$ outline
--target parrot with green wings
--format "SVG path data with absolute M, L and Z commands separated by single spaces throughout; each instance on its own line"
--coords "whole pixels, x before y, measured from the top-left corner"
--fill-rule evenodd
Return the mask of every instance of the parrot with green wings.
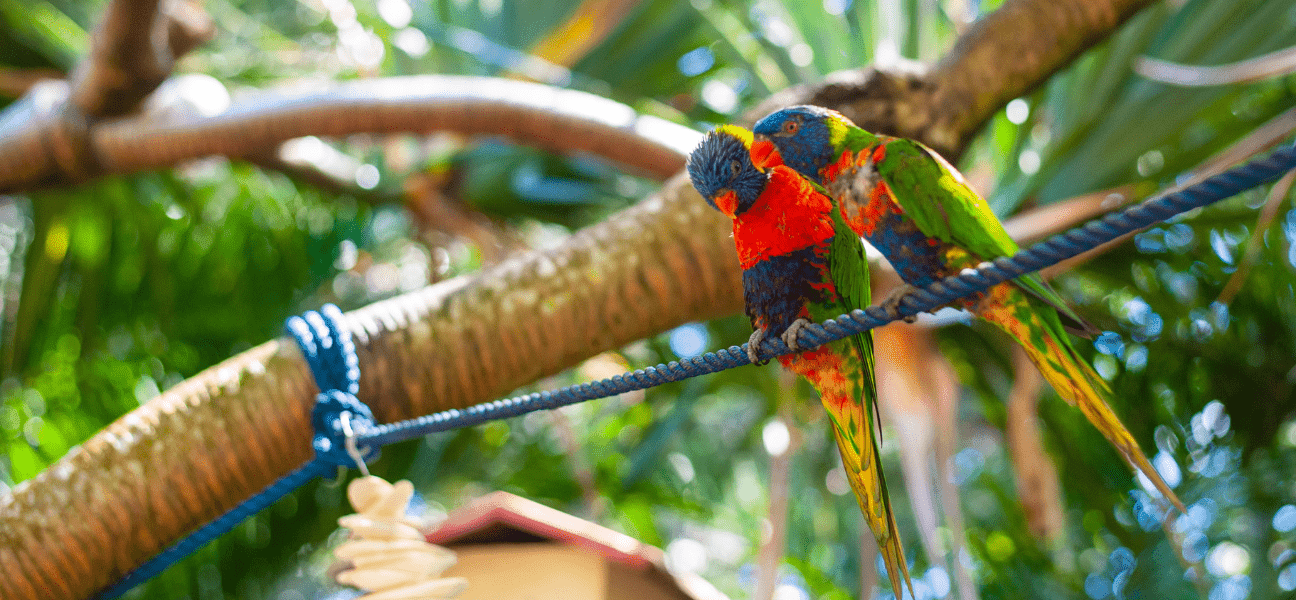
M 733 220 L 733 235 L 741 267 L 746 311 L 755 329 L 748 343 L 749 358 L 756 364 L 758 344 L 768 335 L 779 335 L 795 353 L 777 358 L 785 368 L 803 377 L 817 390 L 831 422 L 845 470 L 861 510 L 878 543 L 894 590 L 900 595 L 902 580 L 912 585 L 880 463 L 879 434 L 872 337 L 869 331 L 811 349 L 800 349 L 796 333 L 807 324 L 832 318 L 870 304 L 868 269 L 862 242 L 846 223 L 841 212 L 822 189 L 784 165 L 762 170 L 751 161 L 752 133 L 737 126 L 723 126 L 707 135 L 689 158 L 687 169 L 695 188 L 709 204 Z
M 893 315 L 902 294 L 988 261 L 1014 254 L 1018 249 L 988 205 L 966 182 L 957 170 L 935 152 L 916 141 L 871 133 L 858 127 L 838 112 L 814 106 L 794 106 L 771 113 L 754 126 L 753 160 L 760 169 L 786 165 L 826 188 L 840 206 L 850 227 L 883 253 L 907 285 L 882 303 Z M 1183 503 L 1159 475 L 1138 444 L 1107 403 L 1112 390 L 1070 344 L 1068 331 L 1090 336 L 1096 332 L 1037 274 L 1031 273 L 962 300 L 961 305 L 1017 340 L 1053 388 L 1074 406 L 1181 512 Z

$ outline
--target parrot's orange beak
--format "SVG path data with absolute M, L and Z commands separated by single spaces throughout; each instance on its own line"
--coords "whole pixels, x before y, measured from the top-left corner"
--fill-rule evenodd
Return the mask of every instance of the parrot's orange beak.
M 723 214 L 732 219 L 735 218 L 735 213 L 738 203 L 736 193 L 731 190 L 722 190 L 714 199 L 715 205 Z
M 762 135 L 756 137 L 751 147 L 750 152 L 754 164 L 758 169 L 766 170 L 774 166 L 784 164 L 781 156 L 772 141 Z

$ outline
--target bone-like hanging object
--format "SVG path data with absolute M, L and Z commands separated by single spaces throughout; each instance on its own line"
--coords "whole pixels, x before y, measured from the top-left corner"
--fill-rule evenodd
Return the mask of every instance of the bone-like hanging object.
M 404 511 L 414 491 L 412 483 L 403 479 L 393 485 L 378 477 L 366 476 L 352 481 L 348 487 L 347 496 L 357 513 L 339 518 L 339 525 L 351 531 L 351 538 L 336 548 L 334 554 L 338 561 L 331 570 L 337 583 L 370 592 L 357 600 L 438 600 L 455 598 L 467 587 L 467 581 L 461 577 L 440 577 L 456 561 L 453 551 L 426 542 L 421 531 L 427 524 L 405 516 Z

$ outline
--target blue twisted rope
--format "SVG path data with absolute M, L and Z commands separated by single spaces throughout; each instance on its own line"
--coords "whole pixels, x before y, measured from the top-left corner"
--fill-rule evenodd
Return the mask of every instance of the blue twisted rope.
M 359 388 L 359 362 L 350 333 L 343 325 L 343 315 L 336 305 L 327 304 L 319 312 L 309 311 L 302 317 L 290 317 L 285 327 L 300 346 L 320 390 L 311 416 L 315 430 L 313 443 L 316 453 L 315 458 L 169 547 L 98 594 L 97 599 L 106 600 L 118 597 L 231 530 L 249 516 L 259 512 L 311 480 L 334 473 L 339 466 L 356 466 L 346 447 L 346 429 L 363 430 L 373 427 L 373 418 L 369 408 L 354 396 Z M 371 446 L 360 451 L 366 461 L 376 455 L 376 447 Z
M 300 317 L 292 317 L 287 320 L 285 327 L 298 343 L 306 359 L 320 390 L 339 390 L 353 395 L 358 392 L 360 375 L 359 362 L 351 335 L 342 325 L 343 316 L 339 308 L 332 304 L 325 304 L 319 312 L 309 311 Z
M 308 311 L 303 317 L 291 317 L 286 324 L 286 328 L 298 342 L 321 391 L 312 412 L 312 421 L 315 431 L 313 445 L 318 459 L 343 467 L 358 466 L 348 453 L 345 442 L 348 426 L 354 431 L 370 429 L 375 421 L 369 407 L 355 397 L 359 390 L 359 361 L 350 332 L 344 327 L 344 317 L 339 307 L 327 303 L 320 312 Z M 368 461 L 376 456 L 376 446 L 369 446 L 362 457 Z
M 1266 158 L 1256 159 L 1181 190 L 1169 192 L 1040 242 L 1009 257 L 1004 257 L 957 275 L 939 280 L 902 298 L 894 316 L 877 305 L 800 329 L 796 340 L 804 350 L 863 332 L 910 315 L 937 309 L 955 300 L 985 290 L 997 284 L 1059 262 L 1183 212 L 1218 202 L 1245 190 L 1275 180 L 1296 166 L 1296 146 L 1284 146 Z M 357 436 L 358 441 L 369 444 L 384 445 L 444 431 L 639 390 L 749 364 L 745 344 L 642 369 L 598 381 L 504 399 L 460 409 L 453 409 L 401 422 L 379 425 Z M 758 349 L 758 359 L 768 359 L 792 352 L 778 336 L 767 336 Z
M 113 585 L 101 591 L 95 598 L 101 600 L 117 598 L 136 586 L 154 577 L 175 563 L 200 549 L 213 540 L 229 531 L 248 517 L 268 507 L 279 499 L 313 479 L 332 473 L 335 467 L 323 461 L 312 460 L 268 486 L 260 492 L 163 551 L 127 574 Z
M 169 566 L 312 478 L 329 473 L 337 465 L 352 466 L 350 456 L 341 452 L 343 412 L 356 423 L 355 440 L 371 453 L 377 447 L 422 436 L 638 390 L 750 364 L 744 344 L 587 383 L 480 404 L 460 410 L 454 409 L 397 423 L 374 425 L 366 406 L 353 397 L 358 388 L 359 368 L 349 333 L 341 326 L 342 314 L 335 306 L 325 305 L 322 314 L 307 313 L 305 319 L 291 318 L 287 328 L 297 339 L 322 390 L 314 412 L 316 459 L 281 479 L 247 501 L 176 544 L 101 593 L 98 598 L 114 598 Z M 1218 202 L 1245 190 L 1274 180 L 1296 166 L 1296 146 L 1285 146 L 1265 158 L 1255 160 L 1181 190 L 1165 194 L 1055 236 L 1015 254 L 941 280 L 902 298 L 894 315 L 876 305 L 799 329 L 797 340 L 802 348 L 810 348 L 869 330 L 903 317 L 932 310 L 1016 277 L 1059 262 L 1183 212 Z M 792 352 L 781 338 L 769 336 L 758 349 L 758 359 L 767 359 Z

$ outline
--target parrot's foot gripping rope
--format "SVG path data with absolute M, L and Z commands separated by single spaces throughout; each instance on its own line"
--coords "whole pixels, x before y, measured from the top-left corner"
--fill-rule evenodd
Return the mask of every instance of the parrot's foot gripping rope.
M 780 337 L 792 353 L 799 352 L 804 349 L 802 344 L 799 341 L 799 333 L 803 328 L 812 324 L 812 322 L 804 318 L 799 318 L 793 321 Z
M 912 314 L 902 315 L 900 312 L 900 304 L 909 296 L 920 289 L 907 283 L 903 283 L 891 290 L 887 297 L 880 302 L 879 305 L 890 320 L 902 320 L 907 323 L 914 323 L 917 319 L 917 314 Z
M 760 346 L 766 334 L 766 330 L 762 327 L 756 327 L 748 338 L 748 343 L 743 346 L 745 350 L 750 364 L 759 366 L 768 363 L 770 359 L 768 358 L 761 360 L 757 354 L 757 350 Z

